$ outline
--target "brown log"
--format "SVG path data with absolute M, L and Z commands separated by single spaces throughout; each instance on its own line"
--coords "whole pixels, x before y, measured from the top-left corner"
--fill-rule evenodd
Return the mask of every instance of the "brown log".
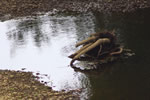
M 68 57 L 70 58 L 74 58 L 74 56 L 75 56 L 83 50 L 90 46 L 91 45 L 93 44 L 91 43 L 85 45 L 84 46 L 73 54 Z
M 97 41 L 86 48 L 80 52 L 71 60 L 70 65 L 73 66 L 74 61 L 78 59 L 82 54 L 84 54 L 97 46 L 101 44 L 108 43 L 110 43 L 110 39 L 106 38 L 101 39 L 97 40 Z
M 94 36 L 93 36 L 91 37 L 90 37 L 87 39 L 80 42 L 76 44 L 76 48 L 77 47 L 81 45 L 89 42 L 93 40 L 96 40 L 98 38 Z
M 94 43 L 85 49 L 83 50 L 74 57 L 73 60 L 77 59 L 83 54 L 84 54 L 97 46 L 101 44 L 108 43 L 111 41 L 107 38 L 102 38 L 104 39 L 100 39 L 98 40 Z

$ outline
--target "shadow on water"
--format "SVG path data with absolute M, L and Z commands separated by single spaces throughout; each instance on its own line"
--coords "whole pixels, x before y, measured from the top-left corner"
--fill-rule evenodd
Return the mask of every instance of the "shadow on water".
M 150 61 L 149 63 L 150 55 L 150 48 L 147 43 L 150 43 L 149 35 L 150 31 L 149 28 L 150 24 L 149 21 L 150 15 L 148 14 L 149 10 L 140 11 L 130 14 L 121 15 L 117 14 L 107 15 L 109 14 L 90 13 L 75 15 L 60 15 L 50 16 L 47 14 L 36 17 L 30 17 L 22 18 L 15 20 L 11 20 L 0 22 L 1 31 L 0 38 L 0 44 L 1 48 L 0 57 L 0 63 L 1 69 L 19 70 L 22 68 L 26 68 L 27 71 L 39 72 L 39 73 L 48 75 L 48 77 L 44 77 L 40 80 L 49 81 L 53 81 L 48 83 L 48 85 L 51 85 L 54 89 L 59 90 L 68 89 L 66 90 L 77 89 L 83 89 L 83 93 L 81 95 L 83 99 L 87 99 L 91 94 L 90 100 L 149 100 L 150 86 L 149 87 L 150 81 Z M 76 42 L 81 40 L 88 36 L 89 34 L 100 30 L 101 29 L 116 29 L 116 34 L 120 41 L 125 47 L 130 49 L 134 51 L 136 55 L 127 59 L 110 64 L 103 65 L 104 70 L 93 71 L 86 73 L 76 72 L 69 66 L 70 60 L 67 56 L 74 52 L 76 49 L 74 46 Z

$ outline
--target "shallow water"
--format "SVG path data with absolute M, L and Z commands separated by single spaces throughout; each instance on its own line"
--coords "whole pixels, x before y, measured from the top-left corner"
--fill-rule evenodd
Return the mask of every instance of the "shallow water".
M 25 68 L 27 69 L 24 71 L 32 71 L 35 73 L 39 73 L 43 74 L 42 79 L 40 80 L 49 81 L 48 85 L 52 86 L 56 90 L 60 90 L 67 89 L 65 90 L 80 89 L 84 89 L 81 95 L 83 99 L 98 100 L 102 99 L 103 100 L 150 100 L 149 92 L 150 94 L 150 66 L 150 61 L 149 63 L 150 55 L 150 48 L 147 43 L 150 43 L 149 35 L 150 31 L 149 29 L 150 23 L 148 23 L 150 16 L 147 10 L 143 11 L 138 11 L 135 13 L 123 15 L 112 14 L 112 15 L 103 14 L 95 13 L 89 13 L 77 15 L 65 15 L 63 14 L 52 16 L 48 14 L 42 15 L 35 17 L 26 17 L 0 22 L 0 44 L 1 48 L 0 57 L 0 69 L 22 70 L 20 69 Z M 102 70 L 94 71 L 86 73 L 74 71 L 69 65 L 71 58 L 70 60 L 67 56 L 74 52 L 76 49 L 74 46 L 76 42 L 81 40 L 89 35 L 89 34 L 100 30 L 101 29 L 115 29 L 120 42 L 127 48 L 129 48 L 134 51 L 136 55 L 127 59 L 103 66 L 103 67 L 107 67 Z
M 68 58 L 69 55 L 74 52 L 76 48 L 74 47 L 75 43 L 79 40 L 81 40 L 80 36 L 82 36 L 82 34 L 88 34 L 92 32 L 94 32 L 94 27 L 93 16 L 92 14 L 88 14 L 75 16 L 65 16 L 59 15 L 53 16 L 49 16 L 49 12 L 47 14 L 36 17 L 28 17 L 5 21 L 6 22 L 0 22 L 1 31 L 0 38 L 0 44 L 1 48 L 0 57 L 0 63 L 1 69 L 21 70 L 23 68 L 27 69 L 25 70 L 27 71 L 31 71 L 36 73 L 45 74 L 45 78 L 43 74 L 42 77 L 41 81 L 43 80 L 50 83 L 47 84 L 51 86 L 56 90 L 71 90 L 84 88 L 85 98 L 87 98 L 86 96 L 90 91 L 89 92 L 90 83 L 87 76 L 86 75 L 82 73 L 76 72 L 69 66 L 71 59 Z

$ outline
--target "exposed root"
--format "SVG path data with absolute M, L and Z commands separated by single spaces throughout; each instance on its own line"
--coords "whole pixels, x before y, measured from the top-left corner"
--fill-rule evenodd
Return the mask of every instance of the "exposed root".
M 103 30 L 103 31 L 95 33 L 90 34 L 90 37 L 95 36 L 95 37 L 99 37 L 103 34 L 107 34 L 108 33 L 114 36 L 115 36 L 115 30 L 113 30 L 110 32 L 106 31 L 108 30 Z
M 75 58 L 73 57 L 75 56 L 83 50 L 90 46 L 92 43 L 90 43 L 85 45 L 82 47 L 82 48 L 73 54 L 67 57 L 71 58 Z
M 105 39 L 100 39 L 98 40 L 90 46 L 88 47 L 84 50 L 83 50 L 73 58 L 73 60 L 77 59 L 83 54 L 84 54 L 97 46 L 101 44 L 108 43 L 111 41 L 107 38 L 103 38 Z
M 76 48 L 77 47 L 81 45 L 91 41 L 97 39 L 97 37 L 93 36 L 91 37 L 90 37 L 87 39 L 80 42 L 76 44 Z
M 99 49 L 97 57 L 100 55 L 102 49 L 102 45 L 100 45 L 100 49 Z
M 71 59 L 70 66 L 73 66 L 73 64 L 75 61 L 75 59 L 73 59 L 72 61 Z
M 112 52 L 111 51 L 110 55 L 118 55 L 122 53 L 123 52 L 123 48 L 121 47 L 117 49 L 119 50 L 118 51 Z
M 73 63 L 77 60 L 83 61 L 82 60 L 82 59 L 87 57 L 92 59 L 94 59 L 92 60 L 97 59 L 98 61 L 107 60 L 107 58 L 110 58 L 114 56 L 114 55 L 118 55 L 122 53 L 123 52 L 123 48 L 119 46 L 116 42 L 115 30 L 114 30 L 110 32 L 109 32 L 105 30 L 106 31 L 95 33 L 90 35 L 90 37 L 76 44 L 76 48 L 77 47 L 81 45 L 83 45 L 83 47 L 73 54 L 68 57 L 72 58 L 72 61 L 71 59 L 70 65 L 73 66 Z M 86 60 L 85 58 L 84 60 Z M 82 56 L 83 55 L 85 56 Z

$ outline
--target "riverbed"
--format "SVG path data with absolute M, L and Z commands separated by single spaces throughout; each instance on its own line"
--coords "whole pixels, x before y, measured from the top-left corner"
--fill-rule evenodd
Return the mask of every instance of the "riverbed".
M 149 63 L 150 55 L 150 48 L 147 44 L 150 42 L 149 37 L 150 30 L 149 29 L 150 23 L 148 22 L 150 17 L 149 9 L 145 10 L 140 10 L 135 12 L 124 14 L 103 14 L 96 12 L 88 12 L 79 14 L 69 13 L 60 13 L 52 15 L 51 16 L 51 12 L 46 13 L 36 16 L 29 16 L 17 18 L 12 19 L 0 22 L 0 44 L 1 48 L 0 55 L 0 69 L 18 70 L 31 71 L 36 75 L 40 72 L 41 77 L 40 81 L 44 81 L 55 90 L 70 90 L 81 89 L 82 91 L 80 98 L 84 100 L 101 100 L 99 99 L 108 100 L 149 100 L 150 86 L 149 87 L 150 81 L 149 79 L 150 75 L 150 61 Z M 108 29 L 110 30 L 115 29 L 118 40 L 124 47 L 132 50 L 136 54 L 123 60 L 111 64 L 101 65 L 102 69 L 96 71 L 84 72 L 79 72 L 71 68 L 69 64 L 71 60 L 67 57 L 76 50 L 75 45 L 80 40 L 84 39 L 92 33 L 100 31 L 102 29 Z

